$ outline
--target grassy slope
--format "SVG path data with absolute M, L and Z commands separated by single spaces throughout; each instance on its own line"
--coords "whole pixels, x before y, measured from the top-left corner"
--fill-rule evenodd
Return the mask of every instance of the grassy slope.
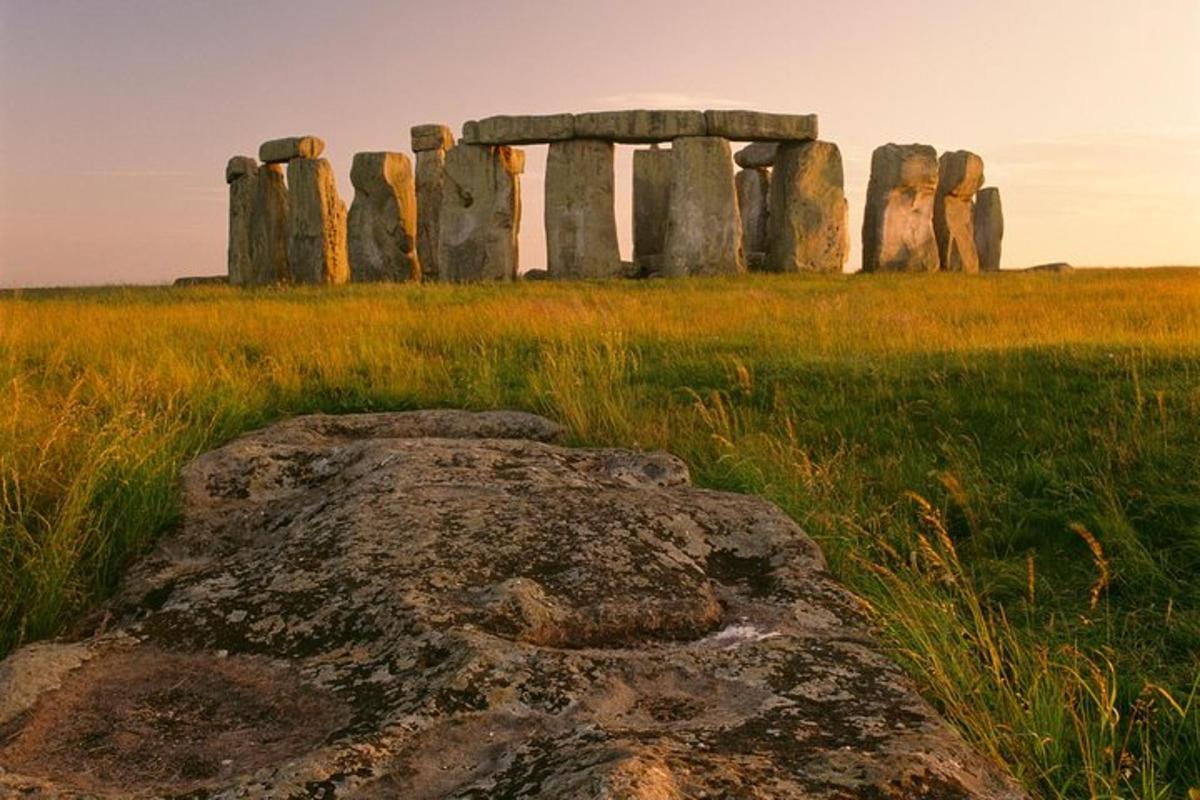
M 825 548 L 835 572 L 872 606 L 883 635 L 926 693 L 974 742 L 1004 760 L 1043 796 L 1182 796 L 1200 780 L 1200 272 L 1180 269 L 1043 275 L 825 277 L 499 287 L 358 287 L 241 293 L 219 287 L 29 293 L 0 300 L 0 651 L 26 640 L 52 634 L 111 586 L 123 564 L 173 521 L 175 472 L 186 457 L 285 414 L 431 406 L 518 407 L 548 414 L 569 425 L 577 442 L 668 449 L 686 458 L 703 485 L 764 494 L 792 513 Z

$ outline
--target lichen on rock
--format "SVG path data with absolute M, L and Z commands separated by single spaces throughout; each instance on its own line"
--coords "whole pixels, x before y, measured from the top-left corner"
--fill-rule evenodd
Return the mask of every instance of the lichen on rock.
M 972 751 L 930 708 L 871 640 L 854 598 L 828 576 L 820 551 L 786 515 L 764 500 L 694 488 L 684 464 L 669 454 L 559 447 L 562 429 L 546 419 L 514 412 L 437 412 L 300 417 L 238 439 L 196 459 L 183 470 L 183 523 L 130 571 L 105 610 L 107 625 L 89 638 L 25 647 L 0 665 L 0 704 L 0 793 L 77 797 L 498 798 L 1022 798 L 1004 772 Z

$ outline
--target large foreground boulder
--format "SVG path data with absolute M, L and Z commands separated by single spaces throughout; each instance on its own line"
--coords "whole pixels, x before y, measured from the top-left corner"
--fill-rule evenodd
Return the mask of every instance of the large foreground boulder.
M 0 792 L 3 796 L 251 798 L 502 798 L 665 800 L 672 798 L 1021 798 L 1002 772 L 976 755 L 942 722 L 870 640 L 854 598 L 830 579 L 818 548 L 779 509 L 759 499 L 692 488 L 685 465 L 668 454 L 562 448 L 548 443 L 562 432 L 548 420 L 526 414 L 443 411 L 294 419 L 229 443 L 185 467 L 183 522 L 129 573 L 90 638 L 28 646 L 0 664 Z

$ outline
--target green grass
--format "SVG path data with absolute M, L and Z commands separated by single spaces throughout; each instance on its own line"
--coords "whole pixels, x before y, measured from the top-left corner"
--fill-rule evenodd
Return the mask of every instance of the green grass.
M 459 287 L 378 287 L 240 292 L 220 287 L 30 292 L 0 297 L 0 650 L 60 632 L 112 588 L 124 566 L 176 520 L 176 471 L 186 459 L 235 435 L 292 413 L 443 407 L 524 408 L 565 422 L 576 443 L 667 449 L 687 459 L 701 485 L 763 495 L 780 504 L 824 547 L 834 572 L 871 608 L 882 639 L 931 701 L 981 749 L 1007 764 L 1038 796 L 1168 798 L 1200 786 L 1200 272 L 1192 270 L 1087 271 L 1073 275 L 752 277 L 736 280 Z

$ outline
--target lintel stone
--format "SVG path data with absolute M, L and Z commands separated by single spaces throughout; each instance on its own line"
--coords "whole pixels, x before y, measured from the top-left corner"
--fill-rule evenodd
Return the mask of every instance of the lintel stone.
M 704 113 L 708 135 L 735 141 L 799 141 L 816 140 L 818 132 L 818 121 L 816 115 L 779 114 L 744 110 L 709 110 Z
M 567 113 L 553 115 L 495 116 L 464 124 L 462 141 L 466 144 L 509 145 L 546 143 L 574 138 L 573 114 Z
M 454 140 L 452 133 L 447 126 L 440 124 L 423 124 L 414 126 L 410 129 L 411 139 L 411 145 L 414 152 L 418 152 L 441 149 L 446 150 L 453 146 Z
M 704 114 L 699 111 L 673 110 L 644 110 L 635 110 L 591 112 L 575 115 L 575 136 L 582 138 L 592 138 L 628 144 L 650 144 L 668 142 L 680 136 L 704 136 L 706 132 Z
M 259 160 L 265 163 L 280 163 L 299 158 L 314 159 L 319 158 L 324 149 L 325 145 L 323 140 L 316 136 L 308 135 L 297 137 L 292 137 L 270 140 L 261 144 L 259 150 Z

